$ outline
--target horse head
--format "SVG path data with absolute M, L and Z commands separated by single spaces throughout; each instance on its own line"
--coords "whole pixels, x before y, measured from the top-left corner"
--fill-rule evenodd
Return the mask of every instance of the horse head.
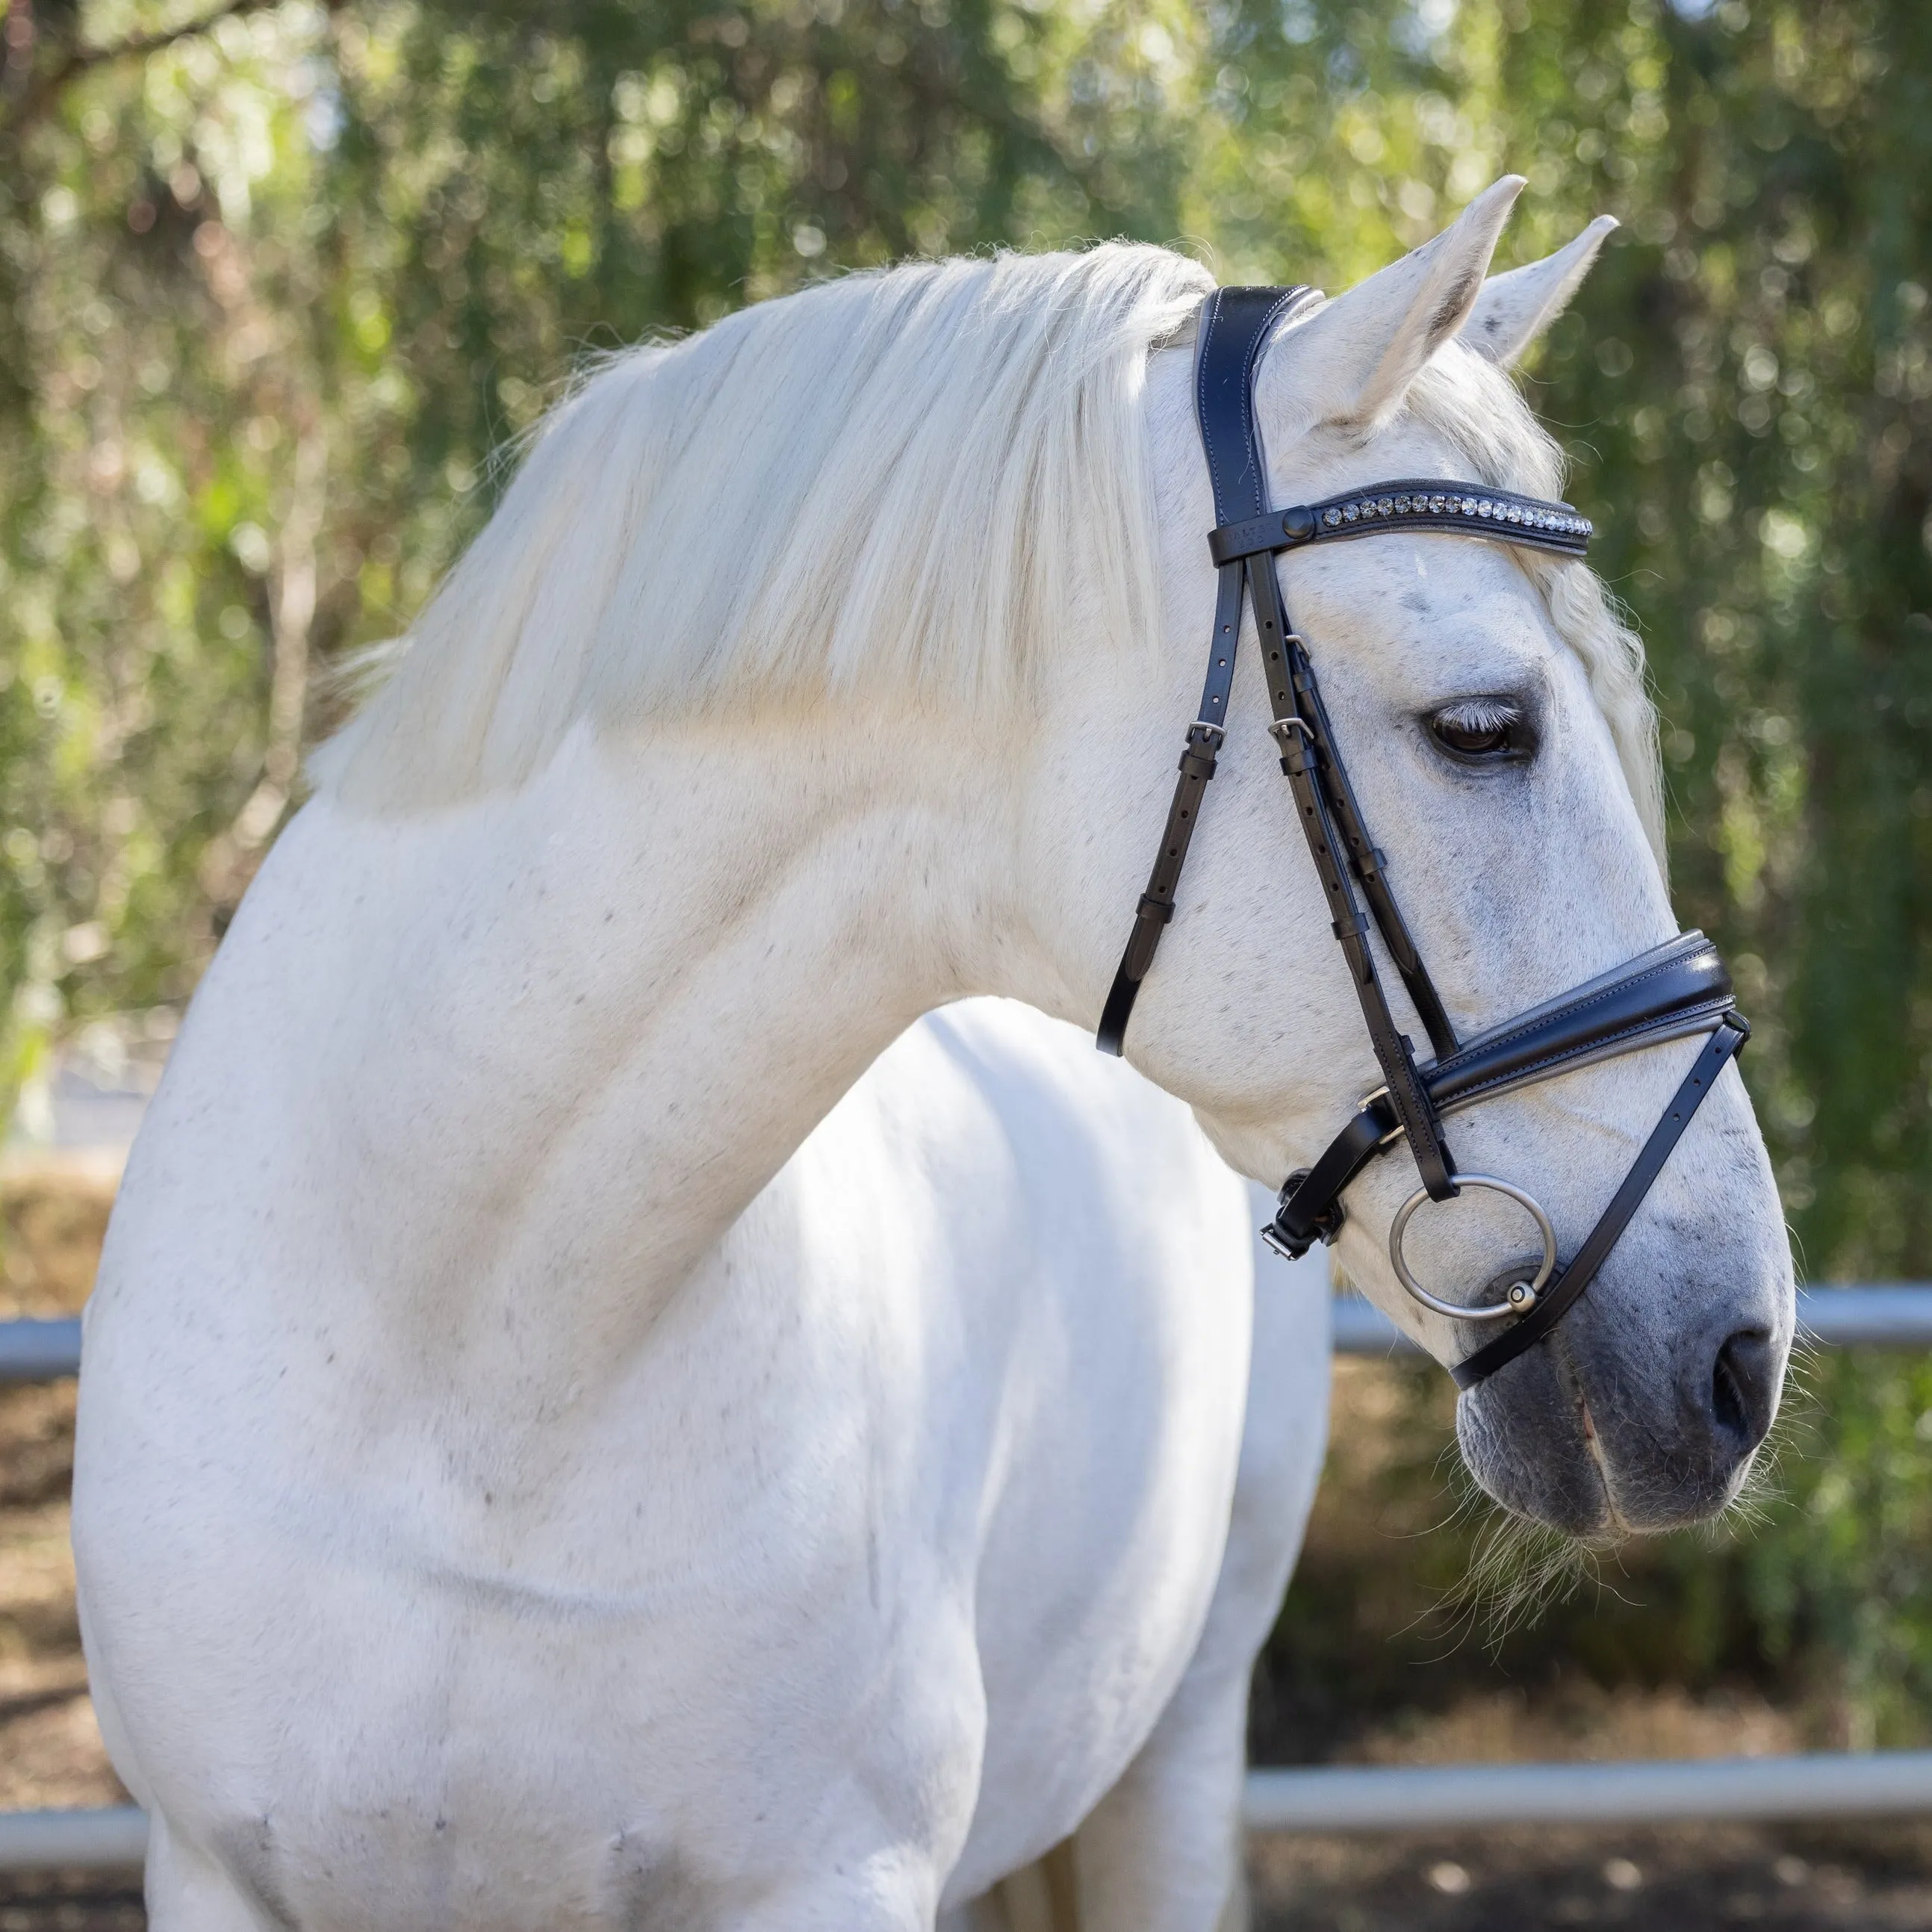
M 1238 571 L 1244 544 L 1255 608 L 1232 671 L 1210 679 L 1166 824 L 1167 875 L 1157 866 L 1102 1027 L 1130 1054 L 1150 1076 L 1189 1100 L 1228 1160 L 1256 1178 L 1301 1177 L 1352 1115 L 1362 1145 L 1320 1222 L 1352 1280 L 1464 1381 L 1458 1436 L 1477 1480 L 1512 1510 L 1582 1535 L 1658 1529 L 1710 1516 L 1732 1498 L 1773 1418 L 1795 1320 L 1790 1261 L 1768 1161 L 1731 1057 L 1744 1035 L 1714 951 L 1678 938 L 1664 869 L 1654 734 L 1638 645 L 1580 556 L 1586 520 L 1559 503 L 1560 463 L 1505 371 L 1566 303 L 1612 224 L 1601 220 L 1547 261 L 1486 280 L 1498 232 L 1522 182 L 1506 178 L 1435 240 L 1332 302 L 1281 300 L 1259 344 L 1250 417 L 1222 429 L 1212 490 L 1193 417 L 1211 376 L 1179 344 L 1150 358 L 1145 402 L 1160 537 L 1159 674 L 1150 677 L 1125 653 L 1069 652 L 1057 667 L 1050 706 L 1064 705 L 1036 814 L 1070 923 L 1105 956 L 1159 823 L 1176 721 L 1192 716 L 1202 635 L 1244 621 Z M 1223 473 L 1252 456 L 1258 430 L 1266 514 L 1231 523 Z M 1562 1286 L 1576 1295 L 1510 1346 L 1479 1352 L 1508 1316 Z M 1372 941 L 1355 915 L 1391 884 L 1401 906 Z M 1281 670 L 1271 615 L 1307 678 Z M 1485 1042 L 1481 1080 L 1453 1075 Z M 1433 977 L 1404 970 L 1409 936 Z

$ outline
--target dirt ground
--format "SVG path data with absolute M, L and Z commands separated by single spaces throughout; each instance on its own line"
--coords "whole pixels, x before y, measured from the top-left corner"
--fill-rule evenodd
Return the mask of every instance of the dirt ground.
M 1384 1840 L 1270 1837 L 1251 1846 L 1251 1886 L 1260 1932 L 1532 1932 L 1532 1928 L 1624 1925 L 1664 1932 L 1760 1924 L 1792 1932 L 1932 1932 L 1932 1824 L 1856 1832 L 1731 1828 L 1598 1834 L 1502 1832 Z M 1340 1734 L 1320 1712 L 1258 1714 L 1256 1738 L 1273 1754 L 1382 1762 L 1708 1755 L 1790 1750 L 1816 1742 L 1802 1713 L 1760 1688 L 1607 1688 L 1559 1672 L 1529 1682 L 1485 1677 L 1464 1663 L 1446 1694 L 1381 1700 L 1368 1720 Z M 80 1807 L 128 1802 L 107 1762 L 86 1691 L 68 1540 L 74 1389 L 62 1384 L 0 1390 L 0 1809 Z M 111 1167 L 72 1156 L 0 1168 L 0 1318 L 76 1311 L 87 1292 L 114 1180 Z M 1376 1424 L 1389 1397 L 1387 1370 L 1355 1362 L 1337 1370 L 1338 1453 L 1311 1534 L 1311 1562 L 1400 1565 L 1405 1543 L 1389 1540 L 1352 1487 L 1373 1473 Z M 0 1882 L 0 1932 L 136 1932 L 145 1924 L 135 1874 L 88 1881 L 52 1874 Z
M 1269 1838 L 1251 1847 L 1256 1932 L 1527 1932 L 1538 1928 L 1633 1927 L 1649 1932 L 1696 1932 L 1751 1924 L 1796 1932 L 1912 1932 L 1932 1927 L 1932 1835 L 1921 1826 L 1850 1834 L 1731 1828 L 1598 1834 L 1492 1834 L 1376 1840 Z

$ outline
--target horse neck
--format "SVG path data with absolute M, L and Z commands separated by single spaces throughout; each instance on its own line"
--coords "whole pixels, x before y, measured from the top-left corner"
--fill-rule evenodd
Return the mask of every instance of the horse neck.
M 346 959 L 316 938 L 302 968 L 320 999 L 332 980 L 358 988 L 310 1060 L 339 1165 L 334 1190 L 358 1278 L 387 1278 L 392 1294 L 421 1296 L 430 1329 L 446 1337 L 452 1320 L 487 1322 L 532 1295 L 569 1298 L 582 1334 L 609 1346 L 650 1317 L 870 1062 L 921 1011 L 970 991 L 998 990 L 999 965 L 979 940 L 1004 873 L 993 806 L 1008 790 L 961 739 L 857 718 L 832 729 L 790 718 L 770 726 L 685 727 L 616 745 L 580 734 L 526 792 L 418 820 L 364 820 L 326 801 L 294 830 L 278 894 L 297 936 L 320 871 L 332 876 L 357 942 Z M 608 1300 L 607 1323 L 584 1304 Z

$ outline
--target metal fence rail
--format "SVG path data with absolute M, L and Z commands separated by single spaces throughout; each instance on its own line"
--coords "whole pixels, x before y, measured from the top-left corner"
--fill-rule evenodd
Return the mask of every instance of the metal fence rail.
M 1873 1819 L 1932 1810 L 1932 1751 L 1670 1761 L 1260 1769 L 1249 1774 L 1244 1796 L 1244 1823 L 1250 1832 L 1383 1834 L 1536 1825 L 1582 1827 L 1820 1818 Z M 110 1871 L 139 1866 L 146 1850 L 147 1819 L 137 1808 L 0 1814 L 0 1872 L 58 1869 Z
M 1856 1286 L 1800 1291 L 1798 1321 L 1802 1339 L 1818 1345 L 1932 1349 L 1932 1282 Z M 77 1372 L 80 1356 L 82 1325 L 78 1317 L 58 1319 L 0 1322 L 0 1384 L 52 1379 Z M 1421 1352 L 1376 1307 L 1356 1296 L 1338 1298 L 1334 1313 L 1334 1347 L 1337 1353 L 1352 1354 L 1418 1354 Z
M 1815 1345 L 1932 1349 L 1932 1283 L 1852 1285 L 1799 1291 L 1798 1316 L 1801 1342 Z M 1378 1310 L 1358 1296 L 1339 1297 L 1334 1309 L 1334 1346 L 1336 1353 L 1370 1355 L 1419 1355 L 1422 1352 Z
M 1815 1818 L 1872 1818 L 1932 1810 L 1932 1751 L 1655 1761 L 1264 1769 L 1250 1773 L 1244 1797 L 1244 1820 L 1250 1830 L 1381 1834 L 1535 1824 L 1580 1826 Z
M 0 1383 L 20 1383 L 51 1380 L 77 1372 L 81 1348 L 81 1322 L 78 1317 L 52 1320 L 17 1320 L 0 1322 Z
M 1873 1818 L 1932 1810 L 1932 1751 L 1738 1759 L 1592 1763 L 1265 1768 L 1250 1774 L 1244 1796 L 1244 1821 L 1250 1830 L 1382 1834 L 1522 1824 L 1599 1826 L 1821 1817 Z M 0 1814 L 0 1873 L 52 1869 L 114 1871 L 138 1866 L 146 1850 L 146 1817 L 137 1808 Z M 1817 1345 L 1932 1348 L 1932 1283 L 1837 1287 L 1800 1292 L 1798 1317 L 1802 1336 Z M 0 1383 L 44 1381 L 76 1373 L 81 1354 L 81 1323 L 74 1319 L 0 1322 Z M 1414 1355 L 1420 1352 L 1370 1304 L 1347 1296 L 1335 1304 L 1334 1346 L 1338 1354 Z
M 145 1856 L 148 1832 L 146 1815 L 137 1808 L 128 1807 L 100 1809 L 0 1813 L 0 1873 L 45 1870 L 115 1871 L 140 1866 Z

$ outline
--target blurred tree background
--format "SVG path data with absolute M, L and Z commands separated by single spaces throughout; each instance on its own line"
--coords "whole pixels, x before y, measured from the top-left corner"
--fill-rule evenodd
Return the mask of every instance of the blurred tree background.
M 1529 372 L 1536 400 L 1576 460 L 1576 494 L 1606 530 L 1600 562 L 1647 636 L 1664 716 L 1679 907 L 1725 946 L 1758 1032 L 1747 1064 L 1811 1279 L 1932 1276 L 1932 15 L 1904 0 L 6 0 L 0 98 L 0 1095 L 33 1094 L 51 1043 L 103 1014 L 179 1006 L 298 790 L 301 752 L 330 721 L 317 668 L 401 628 L 490 500 L 496 460 L 588 350 L 706 320 L 830 268 L 924 253 L 1129 235 L 1203 250 L 1223 278 L 1347 284 L 1426 236 L 1498 172 L 1530 177 L 1502 265 L 1544 253 L 1604 210 L 1626 226 Z M 1553 1631 L 1606 1673 L 1810 1672 L 1845 1742 L 1932 1736 L 1932 1367 L 1864 1356 L 1821 1362 L 1762 1522 L 1720 1545 L 1663 1544 L 1643 1556 L 1646 1635 L 1587 1598 Z M 1446 1577 L 1468 1554 L 1466 1530 L 1433 1538 L 1422 1567 Z M 1316 1575 L 1296 1586 L 1309 1616 L 1336 1586 Z M 1424 1456 L 1390 1479 L 1427 1485 Z

